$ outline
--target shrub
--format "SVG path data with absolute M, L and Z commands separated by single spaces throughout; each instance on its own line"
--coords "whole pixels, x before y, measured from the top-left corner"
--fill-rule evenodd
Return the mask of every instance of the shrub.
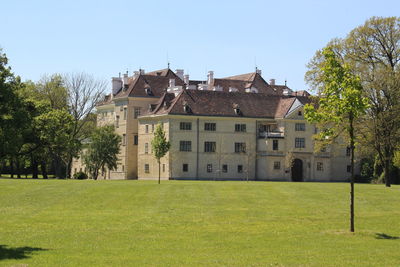
M 81 171 L 78 172 L 73 175 L 73 179 L 83 180 L 88 178 L 87 174 Z

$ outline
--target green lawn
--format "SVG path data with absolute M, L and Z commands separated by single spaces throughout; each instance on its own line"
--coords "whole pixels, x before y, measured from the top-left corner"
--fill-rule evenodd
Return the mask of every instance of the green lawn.
M 0 266 L 139 266 L 143 265 L 174 266 L 347 266 L 400 266 L 400 186 L 386 188 L 382 185 L 356 185 L 356 234 L 348 233 L 349 184 L 340 183 L 226 182 L 167 181 L 158 185 L 156 181 L 90 181 L 62 180 L 0 179 Z

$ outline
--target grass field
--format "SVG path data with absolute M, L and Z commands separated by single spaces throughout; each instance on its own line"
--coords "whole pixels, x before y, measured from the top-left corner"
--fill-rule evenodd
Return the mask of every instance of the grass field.
M 219 182 L 173 181 L 163 182 L 159 185 L 152 181 L 99 181 L 8 179 L 0 179 L 0 266 L 140 266 L 144 265 L 173 266 L 390 266 L 400 266 L 400 186 L 386 188 L 382 185 L 356 184 L 356 234 L 348 233 L 349 185 L 342 183 Z

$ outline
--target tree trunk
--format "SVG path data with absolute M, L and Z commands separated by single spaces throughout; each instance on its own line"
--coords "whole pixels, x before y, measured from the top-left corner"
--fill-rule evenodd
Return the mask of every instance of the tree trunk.
M 13 158 L 10 158 L 10 163 L 9 161 L 10 169 L 10 177 L 13 178 L 14 178 L 14 165 Z
M 388 158 L 387 160 L 388 157 L 386 155 L 386 158 L 384 162 L 384 169 L 385 185 L 387 187 L 391 187 L 391 162 Z
M 17 158 L 16 161 L 16 170 L 17 178 L 20 179 L 21 177 L 20 162 L 19 158 Z
M 41 170 L 43 178 L 44 179 L 48 179 L 47 170 L 46 162 L 44 161 L 42 161 L 41 164 Z
M 158 184 L 160 184 L 160 160 L 158 160 L 158 170 L 159 168 L 158 177 Z
M 38 177 L 38 163 L 34 156 L 31 156 L 31 163 L 32 177 L 33 179 L 37 179 Z
M 350 139 L 351 159 L 351 180 L 350 185 L 351 183 L 351 189 L 350 193 L 351 197 L 350 206 L 350 231 L 353 232 L 355 231 L 354 222 L 354 147 L 355 149 L 354 140 L 354 132 L 353 119 L 353 115 L 354 114 L 350 113 L 349 120 L 349 133 Z

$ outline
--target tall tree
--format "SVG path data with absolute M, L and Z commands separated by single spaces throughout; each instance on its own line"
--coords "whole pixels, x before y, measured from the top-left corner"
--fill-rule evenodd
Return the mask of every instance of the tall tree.
M 68 97 L 68 102 L 67 102 L 70 113 L 73 117 L 73 128 L 71 140 L 81 140 L 87 137 L 82 134 L 85 132 L 85 125 L 92 120 L 88 119 L 95 108 L 97 103 L 101 100 L 106 89 L 107 84 L 105 81 L 96 79 L 92 76 L 84 73 L 77 73 L 73 74 L 64 75 L 64 84 L 67 89 Z M 67 165 L 67 175 L 69 178 L 72 160 L 79 150 L 69 150 L 69 159 Z
M 110 125 L 95 129 L 93 133 L 90 138 L 90 142 L 87 147 L 86 151 L 83 155 L 83 160 L 90 173 L 91 179 L 97 180 L 100 169 L 104 174 L 106 166 L 110 170 L 117 169 L 117 155 L 120 150 L 121 138 L 114 130 L 114 126 Z
M 154 156 L 157 160 L 159 172 L 158 173 L 158 182 L 160 185 L 160 171 L 161 173 L 160 159 L 166 155 L 170 148 L 170 142 L 166 139 L 164 130 L 161 123 L 158 123 L 156 127 L 154 134 L 154 137 L 151 143 Z
M 378 155 L 377 159 L 383 167 L 386 187 L 391 185 L 391 168 L 393 164 L 393 159 L 396 149 L 398 149 L 400 141 L 400 108 L 400 18 L 396 17 L 380 18 L 382 17 L 373 17 L 366 21 L 364 25 L 358 27 L 351 31 L 347 37 L 343 39 L 334 39 L 326 45 L 331 47 L 340 61 L 349 65 L 355 74 L 360 77 L 363 89 L 363 95 L 369 99 L 369 107 L 361 125 L 365 144 L 369 146 L 372 145 Z M 306 81 L 313 87 L 320 90 L 323 85 L 321 68 L 324 58 L 321 51 L 317 51 L 314 57 L 308 65 L 308 71 L 306 74 Z
M 318 137 L 319 140 L 333 140 L 344 135 L 349 142 L 349 146 L 351 150 L 351 179 L 350 183 L 351 187 L 350 194 L 350 231 L 354 233 L 354 165 L 355 133 L 355 123 L 364 112 L 368 106 L 367 99 L 362 96 L 362 88 L 360 79 L 354 75 L 348 65 L 341 63 L 335 54 L 332 48 L 327 47 L 322 51 L 323 59 L 321 69 L 322 73 L 321 80 L 323 86 L 319 96 L 317 105 L 309 104 L 305 105 L 305 117 L 309 122 L 318 123 L 321 130 Z

